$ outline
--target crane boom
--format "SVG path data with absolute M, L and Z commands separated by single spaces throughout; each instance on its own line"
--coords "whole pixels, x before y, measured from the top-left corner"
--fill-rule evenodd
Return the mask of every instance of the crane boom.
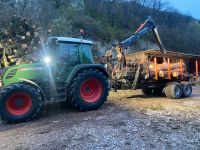
M 160 37 L 159 33 L 157 29 L 157 27 L 154 22 L 152 18 L 152 17 L 149 16 L 147 20 L 142 24 L 141 25 L 135 32 L 132 36 L 125 40 L 120 43 L 121 48 L 125 49 L 129 46 L 131 45 L 142 36 L 147 33 L 147 32 L 152 31 L 157 41 L 161 51 L 164 53 L 166 52 L 166 51 Z

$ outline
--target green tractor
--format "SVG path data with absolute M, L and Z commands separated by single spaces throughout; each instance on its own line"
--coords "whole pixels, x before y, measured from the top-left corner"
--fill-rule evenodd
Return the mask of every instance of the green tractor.
M 91 51 L 92 41 L 74 38 L 58 37 L 50 37 L 44 47 L 45 51 L 44 56 L 44 61 L 30 64 L 23 64 L 6 68 L 3 71 L 1 75 L 0 109 L 1 119 L 10 122 L 21 122 L 33 119 L 40 111 L 42 103 L 54 101 L 68 101 L 71 106 L 78 110 L 83 111 L 95 110 L 96 109 L 103 105 L 107 98 L 109 89 L 108 88 L 108 75 L 103 65 L 98 64 L 94 64 Z

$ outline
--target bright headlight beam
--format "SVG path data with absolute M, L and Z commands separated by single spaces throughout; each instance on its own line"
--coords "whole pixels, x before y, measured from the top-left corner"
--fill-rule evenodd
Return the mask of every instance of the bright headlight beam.
M 44 60 L 45 63 L 50 63 L 51 61 L 50 57 L 45 57 Z

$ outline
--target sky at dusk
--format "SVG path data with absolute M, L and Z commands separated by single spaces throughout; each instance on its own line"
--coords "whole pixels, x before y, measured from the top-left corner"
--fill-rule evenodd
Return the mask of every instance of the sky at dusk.
M 197 19 L 200 19 L 200 0 L 167 0 L 170 2 L 171 6 L 172 6 L 177 9 L 184 14 L 192 16 Z

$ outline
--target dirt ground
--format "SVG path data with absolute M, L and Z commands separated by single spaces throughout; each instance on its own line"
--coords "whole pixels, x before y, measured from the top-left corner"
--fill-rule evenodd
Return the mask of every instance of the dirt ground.
M 30 150 L 35 149 L 40 150 L 52 150 L 56 149 L 61 150 L 82 149 L 80 150 L 105 149 L 111 150 L 118 149 L 145 149 L 154 149 L 156 150 L 167 149 L 199 150 L 200 148 L 200 87 L 195 87 L 192 97 L 180 100 L 171 100 L 165 97 L 151 97 L 143 95 L 141 91 L 120 91 L 117 93 L 111 92 L 107 102 L 99 109 L 95 111 L 85 112 L 78 112 L 69 108 L 58 108 L 59 104 L 54 108 L 51 106 L 42 109 L 41 115 L 34 120 L 29 122 L 18 124 L 8 124 L 4 122 L 0 122 L 0 150 Z

